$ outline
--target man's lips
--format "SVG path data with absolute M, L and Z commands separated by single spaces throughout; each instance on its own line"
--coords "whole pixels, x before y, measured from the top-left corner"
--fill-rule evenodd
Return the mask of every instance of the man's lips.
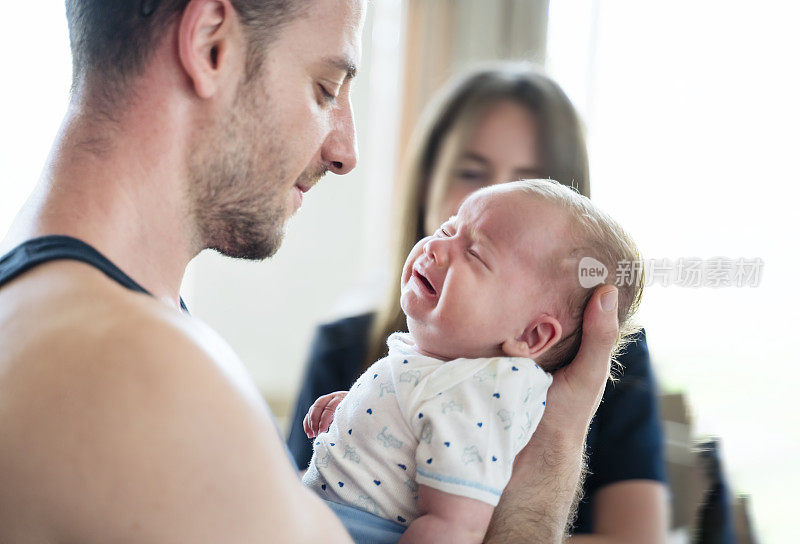
M 294 187 L 297 192 L 297 196 L 299 200 L 300 205 L 302 205 L 304 193 L 308 192 L 318 181 L 318 179 L 316 180 L 295 183 Z
M 319 171 L 307 176 L 301 176 L 302 180 L 295 182 L 295 187 L 302 193 L 308 192 L 314 186 L 318 183 L 327 172 L 327 168 L 322 167 Z

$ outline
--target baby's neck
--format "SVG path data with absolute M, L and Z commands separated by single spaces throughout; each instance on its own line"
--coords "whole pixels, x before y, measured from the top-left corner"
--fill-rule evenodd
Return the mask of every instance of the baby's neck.
M 449 361 L 460 358 L 473 359 L 504 356 L 500 346 L 493 346 L 486 349 L 470 353 L 460 353 L 456 354 L 448 353 L 442 353 L 434 347 L 428 346 L 422 346 L 410 335 L 413 341 L 413 348 L 422 355 L 443 361 Z
M 453 360 L 452 358 L 433 353 L 421 348 L 419 345 L 415 344 L 414 349 L 422 355 L 440 360 L 445 361 Z

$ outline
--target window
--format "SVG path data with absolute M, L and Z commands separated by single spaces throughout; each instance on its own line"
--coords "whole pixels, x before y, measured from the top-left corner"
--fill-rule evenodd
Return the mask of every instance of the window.
M 68 36 L 63 4 L 56 9 L 44 9 L 36 2 L 13 2 L 4 6 L 6 21 L 26 22 L 27 24 L 9 23 L 0 37 L 0 48 L 7 53 L 4 61 L 3 82 L 0 86 L 0 173 L 0 233 L 5 234 L 18 210 L 25 200 L 37 181 L 66 108 L 71 80 L 71 61 Z
M 796 279 L 800 266 L 796 212 L 798 206 L 797 129 L 800 124 L 800 87 L 795 68 L 800 39 L 795 28 L 800 12 L 795 4 L 772 0 L 756 3 L 681 0 L 668 3 L 614 0 L 551 1 L 547 65 L 582 110 L 589 134 L 593 198 L 631 231 L 646 258 L 669 258 L 676 267 L 680 258 L 712 259 L 716 257 L 759 259 L 763 261 L 758 287 L 648 287 L 640 315 L 663 388 L 686 391 L 696 412 L 698 432 L 722 436 L 724 459 L 734 490 L 752 495 L 752 508 L 759 536 L 766 542 L 788 541 L 795 532 L 791 508 L 800 479 L 794 465 L 800 432 L 793 400 L 799 373 L 795 347 L 789 343 L 797 335 L 799 298 Z

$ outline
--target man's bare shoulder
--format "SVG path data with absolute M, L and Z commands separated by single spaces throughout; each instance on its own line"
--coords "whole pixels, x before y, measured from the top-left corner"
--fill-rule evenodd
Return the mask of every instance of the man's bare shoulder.
M 14 367 L 22 375 L 58 370 L 65 375 L 80 375 L 81 382 L 92 388 L 101 373 L 109 372 L 97 385 L 107 388 L 135 376 L 151 376 L 167 386 L 173 378 L 183 383 L 204 379 L 205 373 L 242 377 L 241 365 L 226 343 L 199 321 L 190 318 L 152 297 L 123 288 L 97 271 L 81 263 L 55 262 L 38 267 L 0 290 L 0 341 L 12 349 L 5 351 L 3 365 Z M 234 383 L 244 392 L 253 393 L 249 380 L 239 380 Z
M 22 534 L 40 534 L 43 541 L 106 541 L 136 534 L 135 541 L 265 541 L 267 527 L 293 541 L 303 526 L 297 512 L 314 511 L 325 521 L 324 508 L 300 486 L 286 456 L 283 443 L 254 385 L 229 347 L 207 327 L 152 298 L 122 289 L 104 278 L 73 266 L 43 267 L 24 281 L 11 283 L 0 292 L 0 345 L 9 347 L 0 357 L 0 468 L 5 484 L 0 493 L 0 526 Z

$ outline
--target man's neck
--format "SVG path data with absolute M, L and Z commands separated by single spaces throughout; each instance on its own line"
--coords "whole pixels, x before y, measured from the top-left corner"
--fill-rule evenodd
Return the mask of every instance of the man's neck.
M 176 132 L 171 112 L 160 112 L 151 107 L 137 113 L 139 120 L 126 119 L 124 123 L 134 129 L 124 131 L 96 125 L 74 108 L 68 113 L 52 149 L 50 159 L 38 186 L 21 211 L 2 246 L 3 252 L 27 239 L 50 234 L 73 236 L 91 245 L 157 298 L 177 308 L 181 281 L 187 264 L 200 250 L 193 238 L 193 223 L 186 195 L 186 139 Z M 138 125 L 147 130 L 134 130 Z M 106 133 L 108 138 L 97 138 Z

